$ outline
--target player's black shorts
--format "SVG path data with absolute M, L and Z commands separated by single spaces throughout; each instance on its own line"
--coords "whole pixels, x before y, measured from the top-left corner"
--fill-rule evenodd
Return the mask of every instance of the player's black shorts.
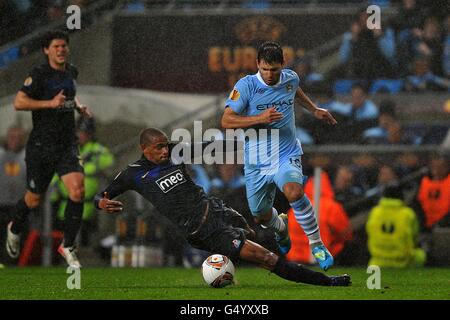
M 220 199 L 213 197 L 208 197 L 208 211 L 205 221 L 199 227 L 194 234 L 188 235 L 187 239 L 192 246 L 202 250 L 206 250 L 213 254 L 221 254 L 227 256 L 233 260 L 237 260 L 241 249 L 249 233 L 247 229 L 249 227 L 244 217 L 235 210 L 228 206 Z
M 50 150 L 49 147 L 47 150 L 43 149 L 40 145 L 32 142 L 29 142 L 26 149 L 26 153 L 27 185 L 28 190 L 34 193 L 40 194 L 45 193 L 55 173 L 57 173 L 60 177 L 71 172 L 84 172 L 77 145 L 70 145 L 65 148 L 62 148 Z

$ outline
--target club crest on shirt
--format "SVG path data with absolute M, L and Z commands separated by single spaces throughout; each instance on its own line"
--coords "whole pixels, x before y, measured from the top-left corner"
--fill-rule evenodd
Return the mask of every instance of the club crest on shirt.
M 233 89 L 231 93 L 230 94 L 229 98 L 234 101 L 236 101 L 240 98 L 240 94 L 238 90 L 237 89 Z
M 27 77 L 24 82 L 24 86 L 30 86 L 32 83 L 32 77 Z

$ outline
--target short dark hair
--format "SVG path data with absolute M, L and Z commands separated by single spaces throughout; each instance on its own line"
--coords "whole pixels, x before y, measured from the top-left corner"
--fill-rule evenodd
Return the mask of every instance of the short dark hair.
M 96 130 L 96 122 L 94 118 L 92 117 L 90 118 L 80 117 L 77 122 L 77 124 L 76 126 L 79 131 L 85 132 L 93 136 L 95 134 Z
M 367 83 L 363 81 L 357 81 L 353 83 L 351 87 L 352 90 L 355 89 L 359 88 L 360 89 L 366 94 L 368 94 L 369 90 L 369 87 Z
M 387 185 L 386 185 L 383 191 L 383 197 L 397 199 L 403 200 L 403 194 L 401 186 L 397 183 L 392 183 Z
M 380 114 L 385 114 L 389 115 L 394 118 L 396 117 L 396 105 L 395 101 L 388 99 L 387 99 L 380 102 L 379 109 Z
M 164 132 L 157 128 L 149 128 L 142 130 L 140 134 L 140 145 L 148 146 L 148 145 L 152 143 L 155 138 L 158 137 L 162 136 L 166 137 L 166 135 Z
M 60 30 L 50 30 L 52 31 L 48 31 L 44 36 L 42 40 L 42 48 L 48 48 L 53 40 L 56 39 L 61 39 L 65 40 L 68 45 L 69 43 L 69 37 L 67 32 Z
M 260 45 L 258 49 L 258 52 L 257 59 L 259 63 L 262 60 L 270 64 L 275 63 L 279 63 L 283 64 L 284 62 L 283 50 L 279 44 L 275 42 L 267 41 Z

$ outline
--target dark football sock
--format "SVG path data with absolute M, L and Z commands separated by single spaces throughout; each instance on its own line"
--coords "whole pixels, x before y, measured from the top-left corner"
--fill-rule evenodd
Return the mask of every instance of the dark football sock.
M 65 212 L 64 227 L 64 247 L 72 247 L 74 244 L 77 235 L 81 227 L 83 209 L 84 203 L 82 202 L 74 202 L 69 199 L 68 200 Z
M 331 285 L 331 279 L 327 276 L 325 274 L 308 269 L 301 265 L 296 263 L 286 261 L 285 258 L 280 257 L 277 262 L 273 271 L 277 275 L 287 280 L 309 284 L 327 286 Z
M 15 210 L 13 218 L 13 223 L 11 227 L 11 231 L 15 234 L 19 234 L 24 230 L 30 210 L 27 206 L 23 198 L 16 203 Z

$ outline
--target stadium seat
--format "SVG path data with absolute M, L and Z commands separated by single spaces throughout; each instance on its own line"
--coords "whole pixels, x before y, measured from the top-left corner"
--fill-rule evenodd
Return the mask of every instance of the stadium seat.
M 339 95 L 343 95 L 350 94 L 352 85 L 357 80 L 345 79 L 339 79 L 334 82 L 334 93 Z
M 372 84 L 369 91 L 370 94 L 381 93 L 387 93 L 394 94 L 399 92 L 403 89 L 404 85 L 404 80 L 400 79 L 376 79 Z
M 20 52 L 19 47 L 11 47 L 2 52 L 0 52 L 0 70 L 3 69 L 5 69 L 10 62 L 14 61 L 19 59 L 19 54 Z

